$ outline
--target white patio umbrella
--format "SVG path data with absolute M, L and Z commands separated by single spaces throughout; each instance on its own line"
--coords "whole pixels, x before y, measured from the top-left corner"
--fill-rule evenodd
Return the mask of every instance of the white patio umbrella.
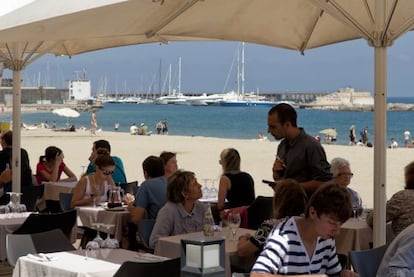
M 54 109 L 52 112 L 52 113 L 62 117 L 68 118 L 67 119 L 66 125 L 68 126 L 69 124 L 69 118 L 76 118 L 80 116 L 80 113 L 77 111 L 73 109 L 69 108 L 60 108 L 58 109 Z
M 387 48 L 399 37 L 414 27 L 414 1 L 410 0 L 238 0 L 145 0 L 131 0 L 111 7 L 74 13 L 64 13 L 60 16 L 43 20 L 34 16 L 27 23 L 27 18 L 42 12 L 38 9 L 21 10 L 21 17 L 12 14 L 0 17 L 0 56 L 5 60 L 8 67 L 19 71 L 28 63 L 24 62 L 35 54 L 51 53 L 71 55 L 88 51 L 124 45 L 159 41 L 166 42 L 173 40 L 234 40 L 274 46 L 301 51 L 321 46 L 359 38 L 365 39 L 374 49 L 375 60 L 374 93 L 375 100 L 374 131 L 374 245 L 385 244 L 386 133 L 387 61 Z M 49 7 L 55 6 L 57 1 L 49 1 Z M 48 0 L 38 0 L 34 2 L 45 2 Z
M 80 113 L 77 111 L 73 109 L 69 108 L 61 108 L 57 109 L 54 109 L 52 112 L 52 113 L 63 117 L 70 118 L 76 118 L 80 116 Z

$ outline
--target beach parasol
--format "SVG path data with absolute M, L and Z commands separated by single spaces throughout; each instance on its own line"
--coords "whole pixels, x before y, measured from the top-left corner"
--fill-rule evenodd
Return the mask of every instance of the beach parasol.
M 297 50 L 303 53 L 307 49 L 362 38 L 374 49 L 375 64 L 374 77 L 374 145 L 374 247 L 385 243 L 386 162 L 386 131 L 387 121 L 386 110 L 387 88 L 387 48 L 393 44 L 395 40 L 414 28 L 414 0 L 365 0 L 361 1 L 339 0 L 210 0 L 155 0 L 149 1 L 131 0 L 99 13 L 78 12 L 61 12 L 55 20 L 41 20 L 35 15 L 43 11 L 53 18 L 52 8 L 59 6 L 66 11 L 73 1 L 69 1 L 62 6 L 59 1 L 33 0 L 33 3 L 49 2 L 44 7 L 35 8 L 29 5 L 25 11 L 21 11 L 24 17 L 17 14 L 10 14 L 3 22 L 0 16 L 0 60 L 4 60 L 6 67 L 14 69 L 13 80 L 21 80 L 19 75 L 33 55 L 48 53 L 71 55 L 94 50 L 130 44 L 184 40 L 227 40 L 242 41 Z M 20 82 L 14 82 L 13 117 L 20 115 Z M 18 138 L 13 137 L 13 167 L 18 170 L 19 160 L 20 132 Z M 13 120 L 13 127 L 19 128 L 20 122 Z M 16 170 L 12 176 L 20 180 Z M 82 1 L 88 3 L 92 1 Z
M 54 114 L 55 114 L 59 116 L 65 117 L 67 118 L 67 122 L 66 123 L 68 127 L 69 125 L 69 118 L 76 118 L 80 116 L 80 113 L 77 111 L 73 109 L 69 108 L 58 108 L 60 109 L 55 109 L 51 112 Z
M 320 131 L 319 132 L 319 133 L 327 135 L 332 137 L 336 137 L 337 136 L 337 132 L 336 129 L 332 128 L 327 128 L 329 129 L 324 129 Z
M 75 118 L 80 116 L 80 113 L 73 109 L 69 108 L 60 108 L 52 111 L 53 114 L 56 114 L 63 117 L 71 118 Z

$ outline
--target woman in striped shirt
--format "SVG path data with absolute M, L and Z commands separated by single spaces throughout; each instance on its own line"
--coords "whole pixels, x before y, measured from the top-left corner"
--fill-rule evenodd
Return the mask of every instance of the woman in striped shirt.
M 308 275 L 310 274 L 324 276 L 359 276 L 351 271 L 342 269 L 337 257 L 334 237 L 339 234 L 341 224 L 347 220 L 351 215 L 352 211 L 350 196 L 345 187 L 335 184 L 327 184 L 320 187 L 312 196 L 308 202 L 305 211 L 305 217 L 292 217 L 279 223 L 273 230 L 269 236 L 265 248 L 258 258 L 252 270 L 251 277 L 277 276 L 288 275 Z

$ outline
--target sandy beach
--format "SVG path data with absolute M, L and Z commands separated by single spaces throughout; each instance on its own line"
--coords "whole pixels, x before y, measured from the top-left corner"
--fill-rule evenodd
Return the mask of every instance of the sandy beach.
M 262 182 L 262 179 L 272 180 L 271 168 L 274 160 L 278 142 L 274 141 L 244 140 L 201 137 L 173 136 L 154 135 L 150 136 L 132 136 L 127 133 L 107 132 L 98 132 L 96 136 L 91 136 L 89 131 L 65 132 L 58 132 L 47 129 L 38 129 L 34 130 L 22 130 L 22 136 L 21 145 L 28 151 L 32 168 L 34 171 L 40 155 L 44 153 L 46 146 L 55 145 L 63 150 L 66 164 L 79 176 L 83 166 L 87 165 L 93 141 L 100 139 L 107 139 L 112 145 L 112 155 L 118 156 L 123 160 L 128 181 L 144 181 L 141 164 L 148 155 L 158 155 L 164 150 L 176 152 L 179 167 L 194 172 L 202 185 L 204 179 L 216 179 L 220 176 L 221 168 L 218 162 L 220 153 L 224 148 L 233 147 L 239 150 L 242 160 L 242 170 L 248 172 L 253 176 L 255 183 L 256 195 L 272 195 L 272 189 Z M 337 156 L 349 159 L 354 176 L 350 186 L 360 193 L 365 206 L 370 209 L 373 205 L 373 148 L 338 145 L 324 145 L 325 150 L 329 161 Z M 414 148 L 398 148 L 396 149 L 387 149 L 387 198 L 404 187 L 403 167 L 413 159 Z

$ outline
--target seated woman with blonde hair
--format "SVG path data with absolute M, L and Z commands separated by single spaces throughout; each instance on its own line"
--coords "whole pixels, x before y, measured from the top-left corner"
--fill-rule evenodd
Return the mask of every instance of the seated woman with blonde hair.
M 219 210 L 226 208 L 232 208 L 250 205 L 255 199 L 254 181 L 250 174 L 242 171 L 240 169 L 241 160 L 239 152 L 233 148 L 227 148 L 222 151 L 220 155 L 220 162 L 223 172 L 220 178 L 219 184 L 217 208 Z
M 197 200 L 202 197 L 201 185 L 198 182 L 193 172 L 188 171 L 178 170 L 169 177 L 167 183 L 167 203 L 159 210 L 153 230 L 150 239 L 150 247 L 155 248 L 159 238 L 174 235 L 202 231 L 203 229 L 203 221 L 207 206 Z
M 107 192 L 109 187 L 114 185 L 112 177 L 115 167 L 115 163 L 108 150 L 101 148 L 97 149 L 97 157 L 95 161 L 96 168 L 95 172 L 88 175 L 84 175 L 78 182 L 73 190 L 73 196 L 71 204 L 72 207 L 90 205 L 94 203 L 98 203 L 107 200 L 106 192 Z

